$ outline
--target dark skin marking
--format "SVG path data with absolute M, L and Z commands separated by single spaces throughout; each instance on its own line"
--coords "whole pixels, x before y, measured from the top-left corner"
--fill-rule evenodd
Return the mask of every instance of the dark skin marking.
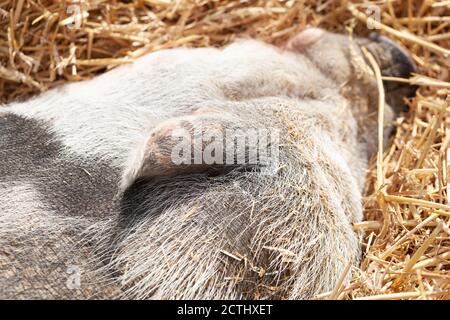
M 116 205 L 113 199 L 116 191 L 119 174 L 118 170 L 100 161 L 79 159 L 69 159 L 61 154 L 62 146 L 48 130 L 45 124 L 36 120 L 27 119 L 13 114 L 1 114 L 0 119 L 0 157 L 2 164 L 0 168 L 0 182 L 26 182 L 34 185 L 42 200 L 48 207 L 59 214 L 74 216 L 100 217 L 111 214 Z

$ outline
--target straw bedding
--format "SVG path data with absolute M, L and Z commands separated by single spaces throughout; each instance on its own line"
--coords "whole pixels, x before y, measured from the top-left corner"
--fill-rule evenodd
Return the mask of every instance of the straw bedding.
M 77 81 L 90 78 L 120 64 L 129 63 L 138 56 L 160 49 L 183 46 L 196 47 L 225 45 L 237 37 L 252 37 L 276 44 L 282 44 L 293 35 L 308 26 L 319 26 L 329 30 L 364 35 L 372 31 L 368 26 L 403 44 L 409 51 L 418 67 L 417 74 L 409 79 L 384 79 L 391 81 L 409 82 L 418 86 L 417 96 L 408 102 L 409 110 L 396 121 L 397 130 L 388 147 L 373 157 L 367 176 L 364 201 L 365 221 L 354 226 L 358 230 L 364 230 L 363 249 L 364 254 L 360 268 L 352 270 L 353 278 L 349 286 L 339 285 L 331 292 L 325 292 L 317 298 L 350 299 L 450 299 L 450 205 L 449 196 L 450 94 L 450 1 L 419 0 L 368 1 L 322 0 L 315 1 L 249 0 L 172 0 L 102 1 L 2 0 L 0 4 L 0 103 L 22 99 L 69 81 Z

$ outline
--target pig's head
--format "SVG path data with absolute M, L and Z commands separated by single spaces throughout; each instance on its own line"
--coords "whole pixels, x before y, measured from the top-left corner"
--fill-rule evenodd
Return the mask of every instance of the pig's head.
M 415 69 L 415 65 L 404 48 L 385 37 L 374 33 L 368 38 L 351 37 L 347 35 L 339 35 L 316 28 L 309 28 L 300 33 L 287 44 L 287 49 L 297 52 L 307 57 L 320 71 L 339 85 L 342 95 L 351 101 L 352 112 L 357 120 L 363 136 L 367 136 L 366 140 L 376 136 L 375 131 L 377 121 L 378 91 L 376 79 L 368 63 L 367 58 L 362 49 L 363 46 L 373 55 L 380 68 L 382 76 L 408 78 Z M 405 110 L 405 99 L 413 96 L 416 88 L 407 84 L 394 82 L 384 81 L 384 86 L 386 101 L 385 115 L 386 137 L 391 131 L 391 123 L 397 113 Z
M 376 60 L 381 70 L 383 76 L 407 78 L 416 69 L 413 62 L 405 49 L 398 44 L 387 38 L 378 34 L 374 33 L 367 38 L 352 38 L 349 36 L 330 33 L 318 28 L 309 28 L 299 34 L 288 43 L 288 48 L 299 52 L 307 56 L 322 72 L 341 84 L 353 86 L 361 84 L 373 86 L 375 90 L 366 90 L 377 93 L 375 80 L 360 62 L 366 60 L 361 50 L 362 46 L 366 47 Z M 413 96 L 415 91 L 414 87 L 406 84 L 384 81 L 387 102 L 396 112 L 404 110 L 404 103 L 403 98 Z

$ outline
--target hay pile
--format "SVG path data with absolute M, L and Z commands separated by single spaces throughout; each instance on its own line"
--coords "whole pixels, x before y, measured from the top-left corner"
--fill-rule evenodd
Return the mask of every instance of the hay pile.
M 249 36 L 279 45 L 308 25 L 319 26 L 341 32 L 352 30 L 355 34 L 364 35 L 370 32 L 368 25 L 381 29 L 382 33 L 402 43 L 410 52 L 418 68 L 418 75 L 410 79 L 389 79 L 393 81 L 407 81 L 419 85 L 418 96 L 409 102 L 410 111 L 397 120 L 397 133 L 391 144 L 377 160 L 374 156 L 368 176 L 365 193 L 365 221 L 354 227 L 365 232 L 363 248 L 364 254 L 361 268 L 353 271 L 354 276 L 349 287 L 339 286 L 332 292 L 321 294 L 322 298 L 401 299 L 450 299 L 450 208 L 449 193 L 450 97 L 450 0 L 369 1 L 307 0 L 302 1 L 262 0 L 193 0 L 83 1 L 7 0 L 0 3 L 0 103 L 21 99 L 67 82 L 87 79 L 119 64 L 128 63 L 134 58 L 151 51 L 178 46 L 221 46 L 231 41 L 237 36 Z M 368 16 L 376 18 L 379 12 L 380 22 L 372 21 Z

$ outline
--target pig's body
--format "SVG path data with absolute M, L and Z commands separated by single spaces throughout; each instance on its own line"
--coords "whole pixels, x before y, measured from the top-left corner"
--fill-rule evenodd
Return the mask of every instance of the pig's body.
M 347 264 L 357 264 L 359 253 L 358 239 L 350 224 L 362 220 L 361 191 L 367 160 L 375 145 L 374 110 L 376 90 L 373 79 L 367 82 L 353 76 L 355 67 L 348 53 L 334 55 L 339 70 L 326 72 L 304 51 L 283 51 L 255 41 L 242 41 L 223 49 L 180 49 L 157 52 L 86 82 L 70 84 L 23 103 L 15 103 L 0 109 L 0 298 L 81 298 L 100 297 L 218 299 L 241 298 L 310 298 L 317 294 L 332 290 Z M 196 121 L 195 110 L 204 110 L 209 121 L 228 119 L 237 128 L 275 128 L 280 130 L 280 164 L 275 175 L 263 175 L 256 172 L 237 170 L 213 176 L 196 172 L 192 174 L 174 174 L 153 179 L 139 170 L 150 132 L 178 117 L 191 117 Z M 349 100 L 341 93 L 346 85 L 362 96 Z M 367 128 L 361 129 L 362 114 L 369 119 Z M 76 273 L 80 270 L 80 287 L 76 288 Z

